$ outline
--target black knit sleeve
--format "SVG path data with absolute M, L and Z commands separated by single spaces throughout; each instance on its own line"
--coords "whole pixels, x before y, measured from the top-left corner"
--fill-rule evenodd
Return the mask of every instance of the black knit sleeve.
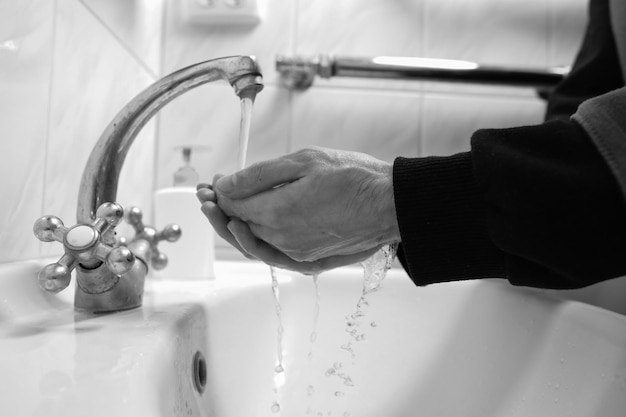
M 397 158 L 394 163 L 393 178 L 396 212 L 401 234 L 401 245 L 397 256 L 415 283 L 421 285 L 440 282 L 486 277 L 504 277 L 504 256 L 494 245 L 487 233 L 486 222 L 486 206 L 477 186 L 473 173 L 471 153 L 462 153 L 451 157 Z
M 583 129 L 575 121 L 548 121 L 540 125 L 507 129 L 479 130 L 472 136 L 472 152 L 447 157 L 435 158 L 396 159 L 394 166 L 394 194 L 402 241 L 400 258 L 413 281 L 419 285 L 454 280 L 490 277 L 507 278 L 512 284 L 548 288 L 576 288 L 626 274 L 626 208 L 616 183 L 604 161 Z

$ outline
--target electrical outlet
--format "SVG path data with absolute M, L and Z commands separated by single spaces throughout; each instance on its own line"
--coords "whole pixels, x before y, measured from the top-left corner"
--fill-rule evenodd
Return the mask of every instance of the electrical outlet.
M 185 21 L 194 24 L 200 24 L 213 25 L 217 24 L 226 25 L 253 25 L 258 24 L 261 20 L 261 4 L 262 0 L 184 0 L 181 2 L 182 8 L 182 16 Z

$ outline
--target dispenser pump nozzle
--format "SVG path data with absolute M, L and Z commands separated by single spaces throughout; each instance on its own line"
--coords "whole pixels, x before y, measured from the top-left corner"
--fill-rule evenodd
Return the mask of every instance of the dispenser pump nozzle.
M 190 186 L 195 187 L 199 180 L 199 175 L 191 165 L 191 156 L 192 148 L 187 146 L 183 146 L 182 151 L 184 165 L 181 167 L 174 173 L 173 184 L 175 187 Z

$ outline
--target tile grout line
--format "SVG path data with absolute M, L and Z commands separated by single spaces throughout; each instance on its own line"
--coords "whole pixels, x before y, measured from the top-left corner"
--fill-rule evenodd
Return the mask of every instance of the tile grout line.
M 162 121 L 161 112 L 158 112 L 154 118 L 155 122 L 154 139 L 154 148 L 152 158 L 152 189 L 150 194 L 152 197 L 158 188 L 159 168 L 159 161 L 161 145 L 161 141 Z M 167 26 L 166 22 L 167 16 L 167 12 L 169 8 L 169 0 L 161 0 L 161 22 L 159 48 L 159 60 L 158 77 L 162 76 L 165 66 L 165 46 L 167 34 L 166 32 Z M 155 213 L 155 208 L 153 203 L 153 199 L 150 200 L 150 218 L 154 225 Z
M 426 85 L 422 82 L 419 87 L 419 96 L 418 100 L 419 110 L 418 108 L 419 116 L 419 121 L 417 142 L 416 151 L 416 157 L 421 157 L 423 153 L 423 145 L 425 130 L 424 131 L 425 122 L 424 117 Z M 426 43 L 426 12 L 427 14 L 426 5 L 426 1 L 422 1 L 420 4 L 420 29 L 421 33 L 420 40 L 420 54 L 425 57 Z
M 52 107 L 53 101 L 55 65 L 56 57 L 56 51 L 58 40 L 57 31 L 58 9 L 58 0 L 53 0 L 51 8 L 52 10 L 52 45 L 50 55 L 49 86 L 48 84 L 47 114 L 44 151 L 42 179 L 42 193 L 41 198 L 40 213 L 44 216 L 46 208 L 47 192 L 48 163 L 50 155 L 50 148 L 52 125 L 52 115 L 53 111 Z M 44 254 L 44 249 L 43 242 L 38 242 L 38 257 L 41 258 Z
M 115 40 L 128 54 L 130 54 L 134 61 L 136 61 L 141 68 L 154 80 L 158 79 L 158 75 L 141 59 L 137 55 L 106 23 L 101 17 L 82 0 L 77 0 L 100 24 Z

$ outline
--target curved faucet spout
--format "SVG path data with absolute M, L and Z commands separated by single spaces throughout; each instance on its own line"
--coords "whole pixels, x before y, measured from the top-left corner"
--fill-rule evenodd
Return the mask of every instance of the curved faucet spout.
M 175 98 L 198 86 L 221 79 L 230 82 L 239 98 L 253 97 L 263 88 L 261 72 L 255 58 L 248 56 L 234 56 L 206 61 L 180 70 L 169 75 L 154 83 L 128 103 L 117 115 L 107 127 L 92 151 L 84 170 L 79 191 L 77 213 L 77 222 L 89 222 L 93 220 L 97 209 L 101 203 L 116 201 L 119 175 L 129 149 L 138 133 L 154 114 Z

